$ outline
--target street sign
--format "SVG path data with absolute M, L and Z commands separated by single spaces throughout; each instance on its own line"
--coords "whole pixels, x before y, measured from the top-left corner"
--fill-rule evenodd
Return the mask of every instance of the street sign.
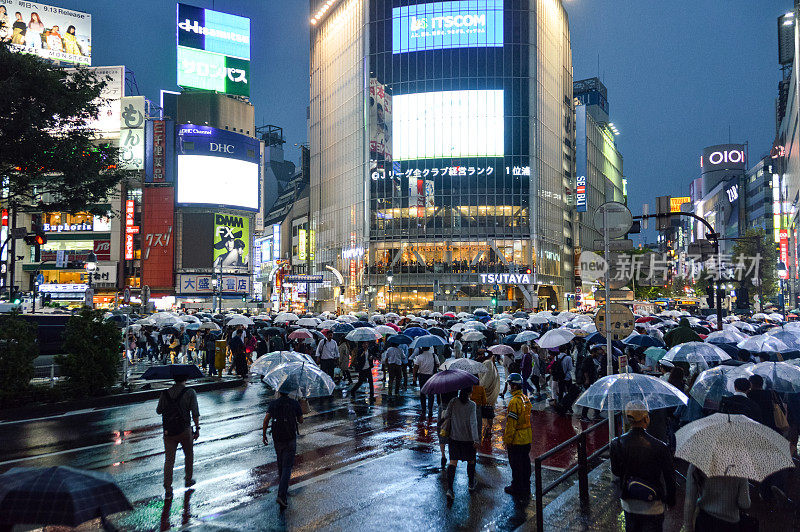
M 17 228 L 12 228 L 10 232 L 11 236 L 11 238 L 16 239 L 24 238 L 28 233 L 28 229 L 24 227 L 15 227 Z
M 688 255 L 702 256 L 701 260 L 704 260 L 714 254 L 715 248 L 713 243 L 705 239 L 701 239 L 696 241 L 689 244 L 688 249 Z
M 67 255 L 65 250 L 57 250 L 56 255 L 56 268 L 66 268 L 68 263 L 67 259 Z
M 36 277 L 35 282 L 40 285 L 44 283 L 44 278 L 43 274 L 39 273 Z
M 609 240 L 609 251 L 629 251 L 633 249 L 633 241 L 630 239 L 615 239 L 613 240 Z M 597 239 L 593 241 L 593 247 L 595 251 L 604 251 L 604 243 L 603 239 Z
M 631 334 L 634 329 L 635 318 L 631 310 L 625 305 L 618 303 L 610 303 L 605 307 L 601 307 L 597 312 L 595 319 L 595 325 L 598 331 L 605 336 L 606 332 L 606 322 L 608 322 L 609 326 L 611 340 L 622 340 Z M 608 307 L 608 312 L 605 311 Z
M 609 288 L 613 290 L 621 289 L 629 283 L 631 279 L 630 259 L 624 259 L 625 254 L 616 253 L 610 253 L 606 261 L 608 265 L 608 280 Z M 606 277 L 602 277 L 598 280 L 605 285 Z
M 129 287 L 125 287 L 124 291 L 123 292 L 123 300 L 126 305 L 130 303 L 131 296 L 131 292 Z
M 609 239 L 619 238 L 627 234 L 631 228 L 633 220 L 630 210 L 624 205 L 618 202 L 606 202 L 599 207 L 594 214 L 593 220 L 595 228 L 601 233 L 607 232 Z
M 610 301 L 634 301 L 634 292 L 629 289 L 622 289 L 618 290 L 609 290 Z M 605 300 L 605 290 L 597 290 L 594 294 L 596 302 L 601 302 Z
M 92 288 L 87 288 L 85 292 L 84 293 L 84 302 L 85 306 L 92 308 L 94 308 L 94 289 Z
M 288 275 L 283 278 L 284 283 L 323 283 L 323 275 L 319 274 L 298 274 L 296 275 Z

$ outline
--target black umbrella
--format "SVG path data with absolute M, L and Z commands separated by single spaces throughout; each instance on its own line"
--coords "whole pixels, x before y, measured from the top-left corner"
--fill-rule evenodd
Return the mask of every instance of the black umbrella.
M 442 338 L 446 339 L 448 338 L 448 334 L 442 329 L 438 327 L 431 327 L 433 328 L 428 329 L 429 334 L 431 334 L 439 336 Z
M 179 335 L 180 331 L 176 328 L 172 326 L 167 326 L 159 330 L 162 334 L 166 334 Z
M 528 318 L 528 313 L 522 311 L 518 311 L 511 315 L 515 318 Z
M 109 474 L 99 472 L 85 471 L 63 466 L 44 468 L 33 468 L 23 467 L 13 468 L 0 476 L 0 523 L 4 525 L 57 525 L 75 527 L 85 522 L 99 517 L 104 518 L 116 513 L 133 509 L 131 504 Z
M 373 324 L 363 321 L 357 321 L 350 324 L 355 328 L 359 328 L 368 327 L 370 328 L 374 326 Z
M 195 378 L 204 378 L 205 376 L 196 365 L 192 364 L 170 364 L 172 365 L 153 366 L 147 369 L 144 373 L 141 378 L 147 380 L 173 379 L 177 376 L 185 376 L 190 379 Z
M 280 335 L 285 334 L 286 331 L 284 329 L 277 327 L 268 327 L 262 330 L 263 334 L 270 336 L 271 335 Z
M 388 338 L 386 342 L 390 345 L 401 345 L 403 344 L 408 345 L 412 342 L 411 338 L 403 334 L 396 334 L 398 335 L 393 335 Z

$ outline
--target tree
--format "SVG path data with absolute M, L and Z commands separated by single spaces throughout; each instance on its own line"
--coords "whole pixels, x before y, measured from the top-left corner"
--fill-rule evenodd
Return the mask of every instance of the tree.
M 735 265 L 741 261 L 744 266 L 737 278 L 747 290 L 751 301 L 759 292 L 759 286 L 754 282 L 757 278 L 762 284 L 761 291 L 762 298 L 761 305 L 763 306 L 766 300 L 776 295 L 778 290 L 778 278 L 776 266 L 778 259 L 776 247 L 762 228 L 749 228 L 741 239 L 736 241 L 733 248 L 733 264 Z M 755 265 L 756 261 L 758 264 L 757 275 Z
M 0 44 L 0 93 L 3 99 L 3 111 L 0 115 L 0 176 L 5 176 L 9 206 L 24 211 L 87 211 L 100 215 L 108 214 L 101 206 L 125 174 L 118 169 L 119 149 L 97 138 L 97 132 L 86 125 L 98 116 L 101 89 L 107 84 L 84 66 L 70 73 L 48 61 L 33 55 L 15 53 L 5 44 Z
M 34 375 L 34 361 L 38 354 L 37 336 L 34 326 L 25 320 L 17 313 L 0 315 L 0 403 L 17 398 L 29 388 L 30 382 Z
M 120 332 L 114 323 L 102 319 L 103 312 L 86 308 L 68 320 L 64 333 L 64 349 L 67 354 L 56 357 L 56 361 L 61 367 L 62 373 L 68 378 L 68 382 L 76 392 L 86 395 L 96 395 L 102 393 L 117 381 L 122 349 Z

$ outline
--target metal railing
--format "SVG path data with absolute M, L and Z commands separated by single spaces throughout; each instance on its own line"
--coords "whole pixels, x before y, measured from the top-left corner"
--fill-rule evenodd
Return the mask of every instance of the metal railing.
M 48 381 L 51 387 L 53 386 L 60 375 L 60 366 L 56 364 L 49 364 L 51 365 L 35 366 L 34 369 L 34 375 L 32 381 Z
M 609 442 L 587 456 L 587 435 L 608 424 L 607 420 L 603 420 L 538 456 L 534 460 L 535 484 L 536 519 L 537 531 L 542 532 L 544 525 L 544 518 L 543 514 L 544 506 L 543 497 L 574 474 L 578 473 L 578 486 L 581 505 L 589 504 L 589 487 L 588 476 L 591 469 L 588 465 L 598 459 L 602 453 L 609 449 Z M 547 459 L 573 445 L 577 445 L 577 462 L 546 486 L 543 486 L 542 475 L 542 463 Z

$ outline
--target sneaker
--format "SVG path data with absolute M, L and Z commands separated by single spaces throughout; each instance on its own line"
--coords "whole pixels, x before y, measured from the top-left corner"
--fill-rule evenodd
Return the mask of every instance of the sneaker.
M 281 497 L 277 497 L 276 500 L 276 501 L 281 508 L 281 509 L 285 509 L 288 507 L 288 503 L 285 499 Z
M 451 501 L 455 500 L 454 499 L 454 493 L 452 489 L 448 489 L 446 492 L 446 498 Z
M 195 485 L 196 484 L 196 480 L 192 478 L 193 479 L 186 480 L 185 483 L 185 487 L 188 488 L 189 488 Z

